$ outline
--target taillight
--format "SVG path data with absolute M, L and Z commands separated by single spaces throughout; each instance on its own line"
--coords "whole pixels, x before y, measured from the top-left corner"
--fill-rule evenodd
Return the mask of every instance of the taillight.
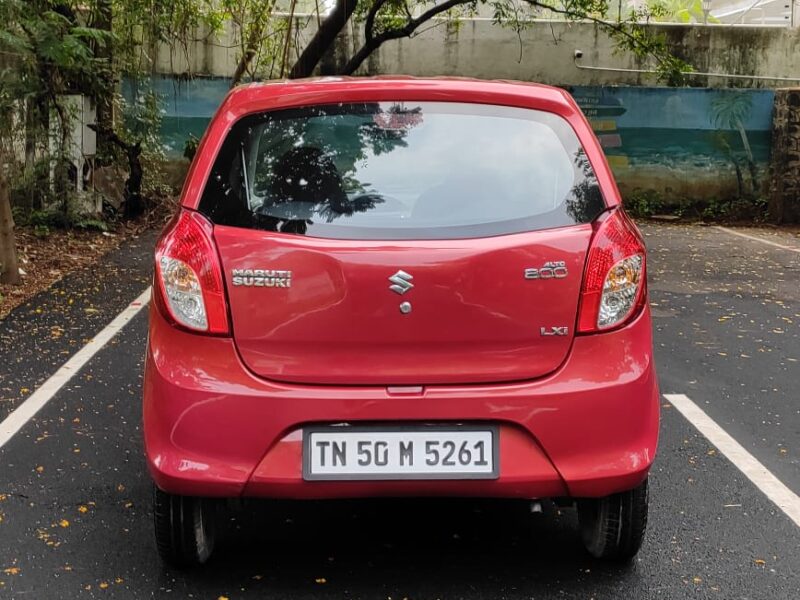
M 578 324 L 578 333 L 598 332 L 620 326 L 638 313 L 645 300 L 645 246 L 640 234 L 628 216 L 620 209 L 616 209 L 598 224 L 590 246 L 582 288 Z
M 182 211 L 158 242 L 155 253 L 156 267 L 156 277 L 161 295 L 162 303 L 176 323 L 192 330 L 224 335 L 229 331 L 224 289 L 220 264 L 212 240 L 212 226 L 202 215 L 189 211 Z

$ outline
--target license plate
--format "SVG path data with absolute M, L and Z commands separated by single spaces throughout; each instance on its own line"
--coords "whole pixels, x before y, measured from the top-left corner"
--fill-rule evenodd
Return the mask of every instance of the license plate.
M 496 427 L 486 426 L 409 427 L 405 428 L 331 426 L 304 428 L 303 461 L 303 475 L 305 480 L 422 479 L 494 479 L 498 477 L 498 436 Z

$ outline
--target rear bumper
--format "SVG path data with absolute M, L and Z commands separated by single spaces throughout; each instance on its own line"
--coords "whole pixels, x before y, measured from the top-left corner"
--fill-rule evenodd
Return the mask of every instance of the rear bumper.
M 144 384 L 144 436 L 148 467 L 157 485 L 168 492 L 187 495 L 232 497 L 317 498 L 423 495 L 511 497 L 597 497 L 633 488 L 645 478 L 655 456 L 659 423 L 659 398 L 653 359 L 649 309 L 623 330 L 576 338 L 567 361 L 554 373 L 537 381 L 509 384 L 429 387 L 417 395 L 392 395 L 383 387 L 304 386 L 274 383 L 256 377 L 243 366 L 231 339 L 195 335 L 172 328 L 152 307 Z M 406 481 L 304 481 L 302 477 L 302 426 L 323 423 L 390 422 L 394 424 L 406 422 L 491 422 L 500 425 L 500 477 L 495 480 Z

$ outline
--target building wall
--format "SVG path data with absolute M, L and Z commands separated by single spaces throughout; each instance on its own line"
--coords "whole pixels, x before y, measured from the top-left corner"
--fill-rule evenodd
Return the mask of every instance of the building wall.
M 636 69 L 648 67 L 629 53 L 615 53 L 613 44 L 597 25 L 589 23 L 567 23 L 556 21 L 535 21 L 519 33 L 492 23 L 491 19 L 472 19 L 449 25 L 444 21 L 412 38 L 388 42 L 372 55 L 362 69 L 361 74 L 403 73 L 423 76 L 450 75 L 534 81 L 556 85 L 654 85 L 658 83 L 653 75 L 579 69 L 574 65 L 573 54 L 577 48 L 585 53 L 581 63 L 588 66 Z M 656 25 L 653 30 L 667 36 L 675 53 L 695 67 L 695 71 L 779 77 L 795 77 L 800 83 L 800 29 L 779 27 Z M 219 38 L 211 37 L 192 45 L 189 52 L 171 52 L 169 46 L 162 46 L 157 57 L 157 71 L 162 74 L 195 74 L 229 78 L 235 69 L 237 54 L 236 33 L 228 29 Z M 777 81 L 734 80 L 725 78 L 692 77 L 689 85 L 717 87 L 768 87 L 779 85 Z M 350 25 L 339 39 L 334 58 L 340 62 L 362 41 L 361 29 Z M 298 17 L 300 45 L 313 35 L 316 21 L 310 17 Z
M 515 33 L 484 20 L 463 21 L 458 27 L 443 25 L 411 39 L 388 43 L 366 62 L 360 74 L 401 73 L 422 76 L 450 75 L 538 81 L 568 88 L 588 115 L 606 151 L 624 195 L 653 190 L 667 200 L 729 198 L 765 181 L 770 155 L 772 105 L 774 96 L 769 86 L 782 85 L 776 82 L 694 77 L 691 88 L 656 87 L 656 80 L 650 75 L 577 69 L 572 56 L 577 48 L 584 52 L 582 64 L 620 68 L 643 68 L 635 57 L 615 54 L 612 42 L 592 24 L 536 23 L 522 34 L 522 43 Z M 659 26 L 660 31 L 671 38 L 676 51 L 700 71 L 800 78 L 800 30 L 779 28 Z M 189 53 L 189 57 L 159 57 L 164 76 L 153 81 L 165 103 L 163 134 L 169 153 L 179 156 L 190 133 L 199 137 L 228 88 L 236 57 L 235 51 L 203 43 L 201 52 Z M 352 28 L 340 41 L 330 61 L 340 63 L 359 40 Z M 185 72 L 190 65 L 193 72 L 213 76 L 184 80 L 171 75 Z M 725 85 L 744 86 L 741 90 L 725 89 Z M 231 40 L 217 40 L 217 44 L 228 45 Z M 300 36 L 309 36 L 308 28 Z

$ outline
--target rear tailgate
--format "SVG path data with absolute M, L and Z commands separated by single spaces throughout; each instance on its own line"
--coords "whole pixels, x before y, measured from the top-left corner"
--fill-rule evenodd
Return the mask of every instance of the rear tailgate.
M 509 381 L 540 377 L 554 371 L 566 358 L 573 336 L 584 260 L 592 230 L 590 224 L 483 239 L 436 240 L 393 242 L 318 239 L 222 226 L 215 227 L 215 235 L 226 276 L 234 338 L 245 364 L 259 376 L 288 382 L 330 384 L 431 384 Z M 400 271 L 411 275 L 411 287 L 401 281 L 398 294 L 389 278 Z M 400 304 L 410 304 L 410 312 L 401 312 Z

